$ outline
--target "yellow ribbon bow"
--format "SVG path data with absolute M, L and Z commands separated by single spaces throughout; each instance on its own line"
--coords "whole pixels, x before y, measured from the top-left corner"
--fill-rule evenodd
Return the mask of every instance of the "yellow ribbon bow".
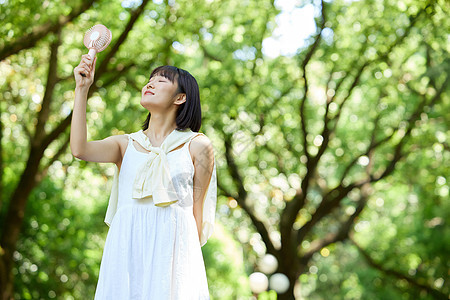
M 170 205 L 178 201 L 178 196 L 173 184 L 170 173 L 167 157 L 167 153 L 188 141 L 200 133 L 192 132 L 189 128 L 183 131 L 173 130 L 164 140 L 160 147 L 153 147 L 142 129 L 136 133 L 129 134 L 131 138 L 136 141 L 144 148 L 149 151 L 146 163 L 141 166 L 138 170 L 134 182 L 132 196 L 135 199 L 141 199 L 151 197 L 155 205 L 162 207 Z

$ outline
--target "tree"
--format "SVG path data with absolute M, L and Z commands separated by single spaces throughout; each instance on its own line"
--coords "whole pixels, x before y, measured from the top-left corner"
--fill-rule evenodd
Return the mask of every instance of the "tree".
M 273 1 L 195 1 L 164 1 L 160 4 L 148 1 L 81 1 L 72 7 L 57 1 L 46 1 L 43 6 L 3 3 L 0 14 L 5 25 L 0 30 L 5 39 L 0 42 L 2 80 L 0 136 L 2 251 L 0 264 L 3 299 L 67 296 L 83 298 L 93 294 L 100 251 L 106 228 L 102 223 L 109 189 L 102 190 L 112 169 L 74 159 L 67 149 L 74 87 L 73 69 L 85 51 L 81 43 L 84 31 L 95 23 L 104 23 L 113 33 L 113 42 L 99 57 L 95 82 L 91 88 L 88 103 L 88 139 L 97 139 L 138 129 L 147 115 L 139 104 L 141 86 L 145 83 L 152 68 L 162 64 L 171 64 L 189 70 L 197 79 L 201 88 L 204 131 L 216 146 L 219 189 L 218 218 L 244 247 L 247 275 L 255 269 L 257 258 L 265 252 L 275 255 L 279 263 L 278 270 L 290 278 L 290 289 L 278 299 L 292 299 L 295 292 L 312 298 L 329 297 L 330 290 L 337 298 L 387 295 L 391 298 L 443 297 L 450 289 L 444 280 L 448 267 L 442 262 L 447 252 L 445 238 L 437 242 L 435 236 L 446 236 L 443 225 L 448 209 L 442 199 L 449 195 L 445 164 L 448 160 L 448 62 L 446 49 L 447 7 L 443 1 L 415 1 L 390 3 L 377 1 L 303 2 L 314 6 L 318 31 L 296 55 L 271 59 L 263 55 L 262 41 L 270 36 L 277 10 Z M 213 262 L 220 247 L 214 240 L 203 248 L 206 261 Z M 225 282 L 220 281 L 221 294 L 210 288 L 213 297 L 224 297 Z M 398 210 L 397 203 L 415 203 L 414 208 Z M 215 276 L 217 270 L 228 270 L 221 262 L 207 276 Z M 389 247 L 393 240 L 400 241 L 398 247 Z M 377 230 L 363 225 L 370 221 Z

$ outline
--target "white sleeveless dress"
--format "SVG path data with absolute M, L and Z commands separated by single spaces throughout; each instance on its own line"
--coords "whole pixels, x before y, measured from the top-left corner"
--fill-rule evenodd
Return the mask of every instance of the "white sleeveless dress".
M 132 198 L 132 188 L 134 179 L 140 165 L 145 162 L 148 154 L 138 151 L 129 136 L 128 146 L 124 155 L 119 175 L 118 207 L 108 232 L 104 247 L 97 286 L 94 299 L 99 300 L 153 299 L 158 300 L 177 299 L 210 299 L 209 294 L 205 268 L 196 224 L 193 212 L 193 185 L 194 167 L 189 150 L 189 142 L 185 143 L 181 148 L 168 153 L 167 157 L 171 176 L 179 198 L 178 202 L 166 207 L 155 206 L 150 198 L 137 200 Z

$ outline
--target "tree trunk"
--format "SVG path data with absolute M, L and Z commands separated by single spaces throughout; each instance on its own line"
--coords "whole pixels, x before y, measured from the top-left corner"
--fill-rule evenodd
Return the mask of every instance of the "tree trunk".
M 290 285 L 287 291 L 284 293 L 283 294 L 277 293 L 277 300 L 295 300 L 294 291 L 295 281 L 290 280 Z
M 15 191 L 9 202 L 9 205 L 2 231 L 1 243 L 2 251 L 0 255 L 1 280 L 0 284 L 0 288 L 3 294 L 3 299 L 9 299 L 11 296 L 13 280 L 12 269 L 14 263 L 13 258 L 14 251 L 16 250 L 16 244 L 20 234 L 20 231 L 24 218 L 27 200 L 29 195 L 36 184 L 35 177 L 38 171 L 39 164 L 45 149 L 32 147 L 26 167 L 22 175 Z

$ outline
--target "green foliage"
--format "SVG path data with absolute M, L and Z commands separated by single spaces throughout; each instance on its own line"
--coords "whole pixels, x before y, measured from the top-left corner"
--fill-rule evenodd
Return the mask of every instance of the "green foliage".
M 234 240 L 232 235 L 226 231 L 224 227 L 219 222 L 215 228 L 213 237 L 202 247 L 202 251 L 206 268 L 211 299 L 248 299 L 250 292 L 247 274 L 244 269 L 244 256 L 240 245 Z
M 41 184 L 39 189 L 35 189 L 31 197 L 26 213 L 26 222 L 22 229 L 22 236 L 15 255 L 15 261 L 17 268 L 14 269 L 15 279 L 15 299 L 38 299 L 65 298 L 82 299 L 91 298 L 95 291 L 102 252 L 106 235 L 105 224 L 103 223 L 104 209 L 100 202 L 94 202 L 98 195 L 88 195 L 89 180 L 80 176 L 74 166 L 70 166 L 63 178 L 59 179 L 55 176 L 45 179 Z M 86 189 L 81 188 L 84 194 L 73 189 L 73 183 L 77 182 L 83 184 Z

